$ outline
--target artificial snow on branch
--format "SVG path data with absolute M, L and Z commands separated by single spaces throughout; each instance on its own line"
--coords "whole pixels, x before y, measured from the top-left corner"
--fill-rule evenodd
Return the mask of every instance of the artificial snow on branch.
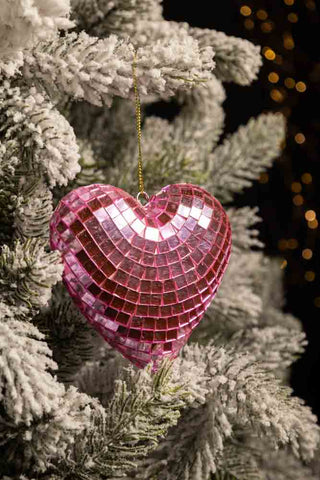
M 93 175 L 98 174 L 102 183 L 112 183 L 110 179 L 109 169 L 113 166 L 118 166 L 120 171 L 125 164 L 127 158 L 131 156 L 130 167 L 132 167 L 132 159 L 136 149 L 136 141 L 135 109 L 133 101 L 115 97 L 110 108 L 104 107 L 99 107 L 83 102 L 78 102 L 73 105 L 70 114 L 70 121 L 75 130 L 79 143 L 81 157 L 80 162 L 83 170 L 91 169 L 90 168 L 94 170 Z M 80 177 L 87 174 L 82 170 L 75 180 L 78 182 Z
M 29 323 L 10 319 L 5 323 L 0 323 L 0 399 L 2 406 L 0 417 L 0 440 L 3 451 L 0 460 L 0 473 L 14 472 L 23 473 L 28 470 L 41 472 L 47 470 L 52 460 L 58 461 L 64 457 L 67 450 L 74 441 L 76 436 L 91 424 L 92 414 L 101 408 L 97 402 L 86 395 L 79 392 L 73 387 L 68 390 L 54 378 L 50 372 L 56 370 L 57 366 L 52 360 L 50 350 L 44 341 L 44 335 L 39 332 L 37 328 Z
M 195 144 L 182 144 L 180 139 L 175 137 L 174 126 L 166 120 L 155 117 L 148 117 L 145 122 L 143 130 L 144 174 L 146 188 L 149 193 L 157 193 L 161 188 L 169 183 L 178 183 L 182 173 L 184 176 L 184 182 L 196 183 L 200 183 L 205 180 L 205 176 L 195 163 L 195 159 L 196 153 Z M 116 183 L 122 188 L 134 194 L 137 188 L 136 171 L 136 167 L 131 158 L 137 158 L 136 148 L 133 154 L 128 153 L 124 158 L 120 169 L 116 166 L 109 169 L 106 173 L 106 177 L 110 183 Z
M 279 325 L 275 325 L 277 326 L 260 328 L 254 327 L 252 329 L 240 330 L 234 334 L 230 340 L 229 345 L 234 346 L 238 350 L 249 351 L 264 369 L 273 371 L 278 370 L 282 371 L 289 367 L 298 356 L 302 354 L 307 343 L 305 333 Z
M 57 91 L 78 99 L 83 99 L 96 105 L 110 105 L 114 95 L 126 98 L 132 94 L 133 81 L 132 76 L 132 66 L 134 59 L 134 48 L 128 40 L 122 40 L 113 34 L 104 40 L 89 36 L 84 31 L 79 34 L 71 33 L 62 38 L 58 38 L 49 44 L 44 44 L 26 55 L 23 71 L 25 78 L 32 82 L 38 81 L 53 92 Z M 136 55 L 137 75 L 141 95 L 160 94 L 173 95 L 178 88 L 188 88 L 196 82 L 203 81 L 210 77 L 210 73 L 214 65 L 212 60 L 213 54 L 210 47 L 200 49 L 196 40 L 189 36 L 185 36 L 180 42 L 170 39 L 165 42 L 159 41 L 138 49 Z
M 15 236 L 21 239 L 32 238 L 45 238 L 49 237 L 48 226 L 53 210 L 52 205 L 52 194 L 45 181 L 41 178 L 34 177 L 31 179 L 26 176 L 25 182 L 21 182 L 20 191 L 17 199 L 14 222 L 13 226 L 15 231 Z
M 1 225 L 0 234 L 0 240 L 1 244 L 6 241 L 10 241 L 13 233 L 13 226 L 15 211 L 17 205 L 19 180 L 17 175 L 17 171 L 19 167 L 19 159 L 12 155 L 7 155 L 8 146 L 3 141 L 0 133 L 0 221 Z
M 256 457 L 256 449 L 252 446 L 244 442 L 244 440 L 241 436 L 241 430 L 229 440 L 226 444 L 216 472 L 212 480 L 265 480 L 265 478 L 259 467 L 257 458 Z
M 47 0 L 44 2 L 40 0 L 2 0 L 0 7 L 0 75 L 3 73 L 8 76 L 14 75 L 22 64 L 23 60 L 23 51 L 33 46 L 43 39 L 48 40 L 54 37 L 59 29 L 67 29 L 75 25 L 69 20 L 70 8 L 70 0 Z
M 225 92 L 221 82 L 214 77 L 213 78 L 189 92 L 183 92 L 178 94 L 178 100 L 182 107 L 180 112 L 175 118 L 173 122 L 174 137 L 181 142 L 181 145 L 186 144 L 192 145 L 197 151 L 195 161 L 198 169 L 202 167 L 203 157 L 205 162 L 207 156 L 212 150 L 218 141 L 223 131 L 224 123 L 224 113 L 222 105 L 225 99 Z
M 243 207 L 241 208 L 229 208 L 226 210 L 232 227 L 233 247 L 233 253 L 240 253 L 245 250 L 246 251 L 254 247 L 263 247 L 263 243 L 258 239 L 259 231 L 257 228 L 252 228 L 262 221 L 258 214 L 258 208 Z
M 260 52 L 260 47 L 253 44 L 247 40 L 238 38 L 232 36 L 228 36 L 224 33 L 213 30 L 196 28 L 190 28 L 189 31 L 199 42 L 202 47 L 210 45 L 215 53 L 216 68 L 214 74 L 222 81 L 231 81 L 243 85 L 248 85 L 257 78 L 257 75 L 262 63 Z
M 122 375 L 115 380 L 113 394 L 105 406 L 105 413 L 98 412 L 90 427 L 74 444 L 63 462 L 59 463 L 58 468 L 63 475 L 71 474 L 73 478 L 86 480 L 104 477 L 118 477 L 135 468 L 137 460 L 156 448 L 161 438 L 166 435 L 168 429 L 176 424 L 181 410 L 194 401 L 195 392 L 187 389 L 190 376 L 183 381 L 172 373 L 172 366 L 169 362 L 165 362 L 157 373 L 152 374 L 151 365 L 144 370 L 136 371 L 132 367 L 122 371 Z M 95 375 L 100 377 L 98 381 L 101 386 L 103 379 L 102 374 L 106 377 L 105 381 L 108 385 L 108 362 L 102 370 L 95 366 Z M 201 367 L 194 365 L 191 372 L 201 379 Z
M 79 155 L 75 136 L 72 128 L 64 117 L 53 105 L 45 93 L 37 91 L 35 87 L 13 87 L 6 80 L 0 87 L 0 116 L 2 141 L 5 147 L 4 154 L 4 160 L 12 158 L 14 166 L 17 158 L 25 173 L 30 169 L 38 167 L 52 187 L 57 184 L 64 185 L 75 176 L 80 169 L 78 163 Z
M 43 340 L 45 336 L 39 332 L 36 327 L 28 323 L 10 319 L 7 323 L 0 323 L 0 350 L 1 354 L 0 381 L 0 399 L 3 404 L 6 415 L 16 424 L 22 422 L 29 426 L 35 417 L 40 417 L 51 414 L 57 405 L 57 399 L 63 394 L 64 388 L 62 384 L 57 384 L 47 370 L 56 370 L 57 366 L 51 358 L 51 351 Z
M 95 332 L 76 308 L 62 284 L 58 284 L 54 289 L 48 307 L 41 312 L 34 320 L 40 331 L 46 333 L 46 340 L 53 352 L 53 357 L 59 366 L 57 374 L 58 378 L 66 384 L 72 383 L 77 372 L 84 364 L 93 358 L 95 352 L 98 348 L 100 336 L 99 338 Z
M 310 464 L 307 465 L 299 461 L 288 448 L 284 448 L 274 451 L 275 450 L 270 450 L 268 442 L 264 439 L 259 439 L 254 435 L 248 438 L 242 438 L 244 448 L 248 448 L 254 457 L 263 480 L 306 480 L 318 480 L 318 475 L 314 472 L 313 472 Z
M 257 78 L 257 74 L 262 64 L 259 47 L 244 39 L 228 36 L 222 32 L 206 29 L 190 28 L 189 24 L 165 21 L 162 17 L 162 11 L 159 0 L 144 0 L 140 2 L 133 0 L 119 0 L 115 2 L 103 2 L 99 0 L 85 2 L 81 0 L 74 0 L 74 5 L 78 27 L 84 29 L 89 33 L 100 37 L 113 33 L 125 38 L 129 36 L 136 47 L 149 44 L 164 38 L 170 38 L 183 35 L 184 31 L 198 40 L 202 47 L 212 46 L 217 63 L 215 75 L 222 81 L 232 81 L 242 85 L 248 85 Z
M 237 324 L 238 322 L 245 321 L 248 326 L 256 323 L 262 309 L 262 302 L 260 297 L 253 287 L 255 287 L 254 274 L 258 271 L 263 272 L 262 262 L 263 258 L 261 253 L 255 252 L 248 252 L 241 255 L 232 254 L 231 256 L 228 271 L 227 271 L 215 300 L 209 308 L 207 313 L 211 318 L 211 310 L 213 319 L 216 313 L 226 318 L 230 328 L 233 321 Z
M 234 193 L 240 192 L 245 188 L 250 186 L 259 176 L 264 171 L 270 166 L 272 162 L 279 154 L 281 150 L 281 146 L 285 133 L 285 124 L 284 117 L 279 114 L 263 114 L 255 119 L 251 119 L 246 126 L 241 126 L 238 131 L 225 140 L 222 145 L 218 146 L 214 152 L 209 162 L 210 168 L 210 176 L 207 186 L 221 201 L 227 202 L 232 200 Z
M 154 116 L 146 118 L 142 129 L 145 185 L 148 192 L 155 193 L 168 183 L 178 183 L 182 180 L 187 183 L 204 184 L 207 180 L 207 158 L 220 136 L 223 128 L 224 114 L 221 105 L 225 97 L 225 92 L 220 82 L 213 78 L 207 82 L 189 91 L 179 93 L 177 98 L 181 106 L 181 111 L 172 122 Z M 127 148 L 126 154 L 122 156 L 116 164 L 106 171 L 106 178 L 109 183 L 116 184 L 128 191 L 134 193 L 136 189 L 136 167 L 132 160 L 137 157 L 136 140 L 134 136 L 133 148 Z
M 2 249 L 0 257 L 0 272 L 1 276 L 0 287 L 0 298 L 5 301 L 10 305 L 15 305 L 21 308 L 21 316 L 25 315 L 27 309 L 30 315 L 36 313 L 39 309 L 47 304 L 51 296 L 51 287 L 61 279 L 63 266 L 60 262 L 60 256 L 57 251 L 45 252 L 45 244 L 43 240 L 35 239 L 28 239 L 23 243 L 16 241 L 12 248 L 6 245 Z
M 73 12 L 73 17 L 75 18 L 78 28 L 86 31 L 92 35 L 103 36 L 108 33 L 117 33 L 124 29 L 124 25 L 127 25 L 129 29 L 131 25 L 137 23 L 137 18 L 140 21 L 153 21 L 162 19 L 162 13 L 161 0 L 118 0 L 114 1 L 98 0 L 71 0 Z
M 262 370 L 251 356 L 220 348 L 216 348 L 212 345 L 200 348 L 197 344 L 185 347 L 182 356 L 182 367 L 184 357 L 189 361 L 207 364 L 205 372 L 208 377 L 206 384 L 208 391 L 205 403 L 184 412 L 176 428 L 171 430 L 166 438 L 154 452 L 145 460 L 141 462 L 138 473 L 134 478 L 145 479 L 156 476 L 158 480 L 169 480 L 178 478 L 191 480 L 208 479 L 211 473 L 215 473 L 224 449 L 225 442 L 232 436 L 234 429 L 247 427 L 252 432 L 261 437 L 266 436 L 273 447 L 287 444 L 295 455 L 306 460 L 311 459 L 319 441 L 319 428 L 316 424 L 316 419 L 308 407 L 303 406 L 300 400 L 290 396 L 291 392 L 289 388 L 281 386 L 272 376 Z

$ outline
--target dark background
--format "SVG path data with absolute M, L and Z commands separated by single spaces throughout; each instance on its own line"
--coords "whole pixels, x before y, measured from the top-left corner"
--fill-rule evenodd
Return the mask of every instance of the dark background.
M 260 180 L 239 199 L 244 204 L 259 205 L 263 223 L 261 227 L 261 237 L 266 245 L 266 253 L 279 256 L 279 262 L 283 265 L 286 297 L 286 310 L 301 319 L 309 342 L 306 352 L 293 366 L 291 381 L 295 394 L 303 398 L 320 417 L 320 396 L 317 391 L 320 366 L 320 271 L 319 230 L 317 220 L 320 198 L 317 192 L 320 181 L 320 176 L 317 172 L 320 159 L 320 83 L 320 6 L 311 0 L 226 0 L 219 2 L 199 0 L 188 4 L 185 0 L 164 0 L 164 14 L 166 19 L 187 22 L 193 26 L 220 30 L 230 35 L 246 38 L 261 46 L 264 58 L 264 65 L 257 81 L 248 87 L 226 85 L 227 99 L 224 105 L 227 114 L 226 131 L 231 132 L 250 118 L 264 111 L 281 111 L 288 119 L 288 133 L 284 152 L 268 173 L 261 176 Z

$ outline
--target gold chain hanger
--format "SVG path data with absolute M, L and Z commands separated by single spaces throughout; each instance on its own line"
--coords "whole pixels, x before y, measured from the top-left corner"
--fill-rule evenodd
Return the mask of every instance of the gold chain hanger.
M 141 105 L 138 87 L 138 84 L 136 72 L 136 51 L 134 51 L 134 56 L 132 66 L 133 85 L 134 89 L 135 99 L 135 104 L 136 126 L 138 146 L 138 179 L 139 191 L 137 195 L 137 200 L 141 201 L 140 198 L 144 198 L 147 202 L 149 200 L 149 196 L 144 190 L 143 169 L 142 155 L 141 138 L 142 137 L 141 130 Z

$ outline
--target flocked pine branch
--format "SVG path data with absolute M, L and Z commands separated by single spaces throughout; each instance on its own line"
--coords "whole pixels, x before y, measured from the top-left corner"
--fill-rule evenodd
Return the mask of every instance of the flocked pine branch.
M 0 75 L 4 74 L 8 76 L 14 75 L 23 62 L 23 51 L 33 46 L 41 40 L 47 40 L 54 37 L 59 29 L 67 29 L 73 26 L 73 22 L 69 21 L 70 8 L 70 4 L 68 0 L 62 0 L 58 2 L 54 0 L 48 0 L 44 3 L 40 0 L 34 0 L 27 2 L 20 0 L 5 0 L 1 2 L 0 11 Z
M 63 385 L 58 383 L 48 370 L 56 370 L 56 364 L 52 361 L 50 349 L 43 340 L 43 335 L 31 324 L 14 320 L 9 320 L 5 323 L 0 323 L 0 387 L 2 407 L 0 417 L 0 440 L 2 451 L 0 462 L 0 471 L 1 475 L 8 473 L 23 473 L 29 471 L 43 471 L 47 470 L 53 459 L 63 458 L 78 434 L 90 425 L 93 413 L 99 410 L 99 404 L 84 394 L 78 393 L 74 387 L 66 391 Z
M 245 188 L 250 186 L 259 176 L 264 171 L 270 166 L 272 162 L 280 153 L 285 131 L 284 119 L 282 115 L 276 114 L 262 114 L 256 119 L 251 119 L 246 126 L 241 126 L 238 131 L 225 140 L 223 144 L 217 147 L 210 160 L 210 178 L 208 182 L 208 188 L 222 201 L 227 202 L 232 200 L 234 193 L 240 192 Z
M 293 456 L 284 451 L 280 450 L 279 452 L 269 452 L 263 456 L 259 464 L 259 468 L 265 480 L 286 480 L 290 477 L 290 480 L 318 480 L 318 475 L 313 473 L 309 466 L 301 463 Z
M 81 0 L 74 0 L 75 18 L 80 29 L 84 28 L 93 35 L 104 36 L 114 33 L 125 38 L 129 35 L 136 47 L 165 38 L 169 38 L 178 35 L 183 35 L 183 29 L 198 40 L 201 46 L 212 46 L 217 64 L 215 74 L 221 81 L 232 81 L 244 85 L 250 84 L 256 77 L 262 62 L 260 54 L 260 48 L 243 39 L 228 36 L 221 32 L 207 29 L 191 28 L 185 23 L 169 22 L 162 19 L 161 7 L 158 0 L 144 0 L 140 2 L 124 0 L 119 0 L 115 2 L 104 2 L 100 0 L 85 2 Z
M 302 327 L 300 321 L 295 317 L 291 314 L 288 314 L 271 307 L 271 309 L 269 305 L 264 304 L 264 308 L 259 322 L 263 325 L 270 326 L 282 325 L 291 330 L 301 331 Z
M 206 363 L 207 383 L 208 394 L 205 401 L 197 408 L 192 408 L 183 414 L 176 428 L 172 430 L 156 451 L 140 464 L 139 473 L 134 477 L 140 479 L 156 477 L 160 479 L 206 479 L 216 471 L 226 442 L 232 435 L 234 429 L 247 427 L 258 436 L 266 436 L 274 447 L 288 444 L 295 456 L 306 459 L 311 458 L 318 442 L 319 432 L 315 418 L 307 407 L 303 406 L 300 400 L 290 396 L 290 389 L 277 384 L 274 378 L 259 368 L 250 356 L 239 354 L 221 348 L 215 349 L 212 345 L 201 349 L 196 345 L 191 345 L 183 350 L 183 357 L 194 362 Z
M 235 346 L 237 350 L 249 351 L 265 370 L 279 370 L 283 371 L 287 368 L 296 360 L 298 356 L 302 354 L 307 343 L 305 337 L 305 333 L 293 329 L 289 329 L 281 325 L 276 326 L 248 329 L 236 332 L 227 344 Z
M 257 464 L 259 471 L 262 475 L 263 480 L 286 480 L 290 477 L 290 480 L 316 480 L 318 477 L 312 468 L 312 464 L 307 465 L 300 462 L 286 447 L 275 451 L 270 449 L 268 443 L 265 439 L 259 439 L 255 436 L 250 436 L 246 438 L 242 435 L 243 446 L 251 451 Z
M 144 180 L 147 192 L 156 193 L 166 184 L 184 182 L 203 184 L 207 181 L 207 158 L 220 136 L 222 131 L 224 118 L 223 110 L 221 105 L 225 97 L 225 92 L 220 82 L 213 78 L 202 86 L 186 92 L 180 92 L 178 98 L 181 108 L 180 114 L 171 122 L 157 117 L 147 117 L 144 123 L 142 131 L 144 174 Z M 116 184 L 128 191 L 134 193 L 136 189 L 136 168 L 132 159 L 137 157 L 136 137 L 127 149 L 126 154 L 121 157 L 116 156 L 119 160 L 116 165 L 106 170 L 106 178 L 109 183 Z
M 4 142 L 0 138 L 0 220 L 1 224 L 0 235 L 0 240 L 1 244 L 5 241 L 10 241 L 13 231 L 13 224 L 18 195 L 17 194 L 19 180 L 17 176 L 17 169 L 19 165 L 19 158 L 10 155 L 9 157 L 6 155 L 7 147 Z
M 73 383 L 80 391 L 85 392 L 89 395 L 98 399 L 103 406 L 107 406 L 111 400 L 114 392 L 114 384 L 118 379 L 123 377 L 124 370 L 127 366 L 126 360 L 117 352 L 110 347 L 100 349 L 100 358 L 95 360 L 86 362 L 76 374 Z
M 213 477 L 214 480 L 304 480 L 316 480 L 318 477 L 312 469 L 311 465 L 302 464 L 287 448 L 282 448 L 278 450 L 271 450 L 267 440 L 258 438 L 256 435 L 250 435 L 247 430 L 243 431 L 240 430 L 234 438 L 228 441 L 225 447 L 223 455 L 220 460 L 219 469 Z
M 132 159 L 136 149 L 135 107 L 132 101 L 119 98 L 115 98 L 110 108 L 101 108 L 88 103 L 80 102 L 73 104 L 70 114 L 70 120 L 75 130 L 77 137 L 80 141 L 81 159 L 83 159 L 85 164 L 90 163 L 92 168 L 98 170 L 102 169 L 101 178 L 102 182 L 110 183 L 111 179 L 108 170 L 112 166 L 118 165 L 121 166 L 124 161 L 124 157 Z M 81 171 L 76 180 L 84 174 Z
M 25 170 L 39 166 L 51 186 L 65 184 L 76 175 L 79 170 L 78 159 L 78 148 L 73 130 L 63 115 L 58 112 L 44 92 L 40 93 L 33 87 L 29 88 L 25 87 L 20 88 L 11 86 L 7 80 L 0 87 L 0 137 L 5 147 L 4 159 L 12 157 L 24 165 Z
M 151 365 L 142 371 L 136 371 L 131 368 L 122 372 L 122 377 L 115 380 L 113 395 L 105 406 L 106 410 L 104 414 L 98 413 L 88 430 L 83 433 L 77 440 L 64 460 L 57 465 L 57 469 L 61 472 L 62 478 L 66 478 L 70 475 L 75 479 L 84 480 L 117 477 L 134 468 L 138 459 L 157 447 L 159 440 L 167 433 L 168 429 L 176 424 L 180 414 L 180 410 L 184 408 L 194 400 L 195 391 L 188 389 L 188 382 L 192 374 L 201 379 L 201 366 L 193 365 L 192 371 L 183 379 L 173 375 L 170 363 L 165 362 L 156 374 L 151 374 Z M 107 374 L 107 364 L 102 371 L 99 367 L 95 371 L 96 375 Z M 100 385 L 102 380 L 100 376 Z
M 173 121 L 174 137 L 183 144 L 193 145 L 198 154 L 194 151 L 195 163 L 199 169 L 201 169 L 203 160 L 211 152 L 218 141 L 223 131 L 224 123 L 224 113 L 222 105 L 225 99 L 225 91 L 220 81 L 214 77 L 202 86 L 194 89 L 190 92 L 183 92 L 178 96 L 178 100 L 182 107 L 180 112 Z
M 45 238 L 49 237 L 48 226 L 53 210 L 52 203 L 52 194 L 43 178 L 35 177 L 30 178 L 32 175 L 26 175 L 25 179 L 20 184 L 19 194 L 17 198 L 13 227 L 15 232 L 15 236 L 22 239 L 33 238 Z
M 149 194 L 156 193 L 164 186 L 170 183 L 178 183 L 182 176 L 184 182 L 199 183 L 205 179 L 205 175 L 194 162 L 195 158 L 195 144 L 181 144 L 180 139 L 175 138 L 173 126 L 166 120 L 155 117 L 149 117 L 146 121 L 143 130 L 144 176 L 146 189 Z M 125 157 L 120 170 L 116 167 L 111 168 L 106 174 L 111 184 L 116 184 L 133 194 L 137 191 L 136 166 L 132 159 L 137 157 L 137 153 L 135 149 L 133 154 Z
M 257 78 L 257 75 L 262 63 L 259 46 L 255 46 L 249 41 L 231 36 L 227 36 L 225 33 L 207 29 L 191 28 L 190 32 L 199 42 L 200 46 L 210 45 L 215 53 L 216 68 L 214 74 L 222 81 L 231 81 L 243 85 L 248 85 Z
M 281 297 L 277 288 L 281 291 L 279 280 L 281 272 L 278 260 L 268 260 L 259 253 L 250 252 L 246 253 L 242 251 L 241 255 L 235 250 L 231 257 L 230 268 L 213 303 L 211 304 L 202 321 L 194 332 L 191 338 L 205 344 L 214 336 L 219 338 L 221 342 L 229 342 L 234 334 L 236 339 L 239 334 L 240 343 L 243 334 L 244 341 L 243 348 L 253 352 L 261 347 L 261 354 L 256 358 L 263 363 L 265 358 L 265 367 L 270 368 L 274 363 L 274 367 L 280 373 L 301 354 L 305 345 L 304 335 L 301 330 L 301 324 L 296 318 L 289 314 L 281 312 L 279 303 Z M 275 286 L 276 292 L 269 288 L 270 283 Z M 243 297 L 241 302 L 238 295 Z M 269 346 L 268 341 L 274 344 Z M 246 335 L 250 340 L 246 341 Z
M 270 258 L 266 261 L 268 262 L 268 267 L 265 272 L 265 277 L 258 282 L 261 296 L 263 302 L 265 306 L 266 318 L 268 315 L 268 309 L 275 309 L 280 313 L 284 305 L 284 298 L 283 275 L 283 271 L 281 268 L 281 259 L 274 257 L 276 258 Z
M 25 61 L 23 71 L 24 77 L 31 82 L 40 82 L 45 88 L 67 94 L 76 99 L 83 99 L 96 105 L 111 104 L 112 97 L 116 95 L 126 98 L 130 96 L 133 87 L 132 66 L 134 59 L 134 48 L 128 40 L 123 40 L 114 35 L 104 39 L 89 36 L 84 32 L 78 34 L 74 32 L 55 40 L 49 44 L 45 43 L 25 56 Z M 213 55 L 211 47 L 199 48 L 198 42 L 189 36 L 185 36 L 181 42 L 169 39 L 165 42 L 160 41 L 138 49 L 136 55 L 137 74 L 141 94 L 160 94 L 173 95 L 178 88 L 189 87 L 196 82 L 203 81 L 208 78 L 214 65 L 212 59 Z
M 0 324 L 1 332 L 1 400 L 4 405 L 7 416 L 17 424 L 21 422 L 29 426 L 35 417 L 40 417 L 51 414 L 56 405 L 56 399 L 63 393 L 63 385 L 58 385 L 48 371 L 56 369 L 57 365 L 52 361 L 50 350 L 46 344 L 40 341 L 44 337 L 35 327 L 28 323 L 13 320 Z M 33 382 L 37 382 L 37 388 L 35 391 Z
M 35 239 L 29 239 L 22 242 L 18 239 L 11 249 L 8 245 L 3 245 L 0 257 L 0 298 L 10 305 L 15 305 L 20 308 L 21 314 L 23 317 L 28 311 L 28 315 L 36 313 L 39 309 L 47 304 L 50 298 L 52 286 L 60 280 L 63 269 L 63 265 L 60 262 L 60 254 L 56 251 L 46 252 L 43 240 Z
M 146 21 L 136 18 L 136 22 L 119 22 L 114 31 L 108 22 L 105 26 L 124 38 L 129 35 L 134 45 L 140 46 L 163 39 L 173 37 L 181 39 L 186 34 L 191 36 L 197 40 L 202 48 L 210 46 L 213 50 L 216 67 L 214 74 L 220 81 L 231 81 L 243 85 L 249 85 L 255 80 L 262 63 L 260 52 L 260 47 L 253 44 L 247 40 L 226 35 L 222 32 L 207 29 L 193 28 L 186 23 L 158 20 L 152 21 L 148 20 Z
M 95 0 L 72 0 L 73 16 L 80 31 L 83 29 L 92 35 L 103 36 L 109 33 L 117 33 L 124 30 L 126 24 L 129 29 L 131 25 L 137 23 L 137 19 L 140 21 L 152 21 L 161 20 L 162 14 L 161 0 L 119 0 L 115 1 Z
M 240 253 L 248 250 L 254 247 L 262 247 L 263 243 L 258 239 L 259 231 L 257 228 L 257 224 L 262 221 L 258 214 L 258 208 L 242 207 L 244 208 L 230 208 L 226 209 L 232 228 L 232 247 L 233 253 Z
M 62 284 L 58 284 L 53 290 L 53 294 L 48 305 L 34 320 L 35 324 L 46 336 L 46 340 L 52 350 L 54 359 L 59 367 L 57 373 L 58 378 L 65 383 L 72 383 L 74 376 L 84 363 L 94 358 L 95 351 L 99 348 L 99 337 L 88 323 L 80 312 L 76 308 L 73 302 Z
M 244 441 L 244 437 L 240 432 L 227 442 L 217 468 L 217 470 L 213 476 L 213 480 L 265 480 L 265 478 L 256 457 L 256 447 L 250 445 Z
M 235 329 L 239 328 L 242 322 L 248 327 L 257 323 L 260 314 L 262 310 L 262 301 L 257 291 L 255 291 L 255 274 L 262 274 L 264 270 L 263 265 L 263 255 L 259 252 L 248 252 L 241 255 L 232 254 L 229 267 L 223 282 L 214 302 L 210 306 L 208 310 L 208 316 L 212 317 L 214 321 L 216 315 L 224 317 L 227 323 L 226 328 Z
M 267 371 L 273 371 L 277 377 L 282 378 L 285 373 L 287 368 L 303 353 L 307 343 L 305 334 L 294 327 L 291 327 L 280 321 L 276 324 L 272 326 L 267 326 L 263 325 L 260 318 L 257 319 L 256 326 L 249 328 L 247 326 L 241 330 L 239 325 L 237 330 L 232 330 L 227 324 L 226 328 L 222 328 L 220 323 L 223 319 L 216 310 L 209 315 L 203 320 L 204 324 L 193 334 L 192 340 L 206 344 L 213 339 L 216 345 L 223 345 L 233 346 L 238 351 L 249 353 Z

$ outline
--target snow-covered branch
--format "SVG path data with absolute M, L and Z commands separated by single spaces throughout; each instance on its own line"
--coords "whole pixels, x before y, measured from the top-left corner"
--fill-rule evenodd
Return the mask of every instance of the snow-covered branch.
M 256 119 L 251 119 L 246 126 L 241 126 L 238 131 L 225 140 L 222 145 L 218 146 L 214 152 L 210 160 L 210 177 L 208 181 L 208 186 L 221 201 L 227 202 L 232 200 L 234 194 L 243 191 L 243 189 L 250 186 L 254 180 L 258 178 L 261 173 L 271 166 L 272 161 L 280 154 L 281 148 L 285 133 L 285 124 L 283 116 L 279 114 L 262 114 Z
M 51 186 L 65 184 L 76 175 L 79 170 L 78 159 L 79 159 L 78 148 L 73 130 L 63 115 L 53 105 L 44 92 L 40 93 L 33 87 L 29 88 L 11 87 L 10 82 L 6 81 L 0 86 L 0 117 L 2 140 L 5 148 L 3 152 L 4 161 L 11 159 L 13 164 L 18 160 L 21 170 L 28 174 L 32 168 L 39 168 L 39 175 L 43 174 Z
M 79 34 L 73 33 L 67 35 L 26 54 L 23 72 L 26 79 L 33 82 L 38 81 L 53 92 L 57 91 L 78 99 L 83 99 L 97 105 L 110 104 L 114 95 L 126 98 L 132 95 L 133 80 L 132 75 L 132 66 L 134 59 L 134 46 L 127 40 L 123 40 L 114 35 L 101 39 L 89 36 L 84 31 Z M 175 93 L 178 88 L 188 88 L 195 83 L 208 79 L 213 66 L 213 53 L 210 47 L 200 49 L 196 40 L 189 36 L 185 36 L 183 41 L 168 40 L 164 42 L 159 41 L 138 49 L 136 55 L 136 71 L 141 95 L 160 94 L 171 95 Z

